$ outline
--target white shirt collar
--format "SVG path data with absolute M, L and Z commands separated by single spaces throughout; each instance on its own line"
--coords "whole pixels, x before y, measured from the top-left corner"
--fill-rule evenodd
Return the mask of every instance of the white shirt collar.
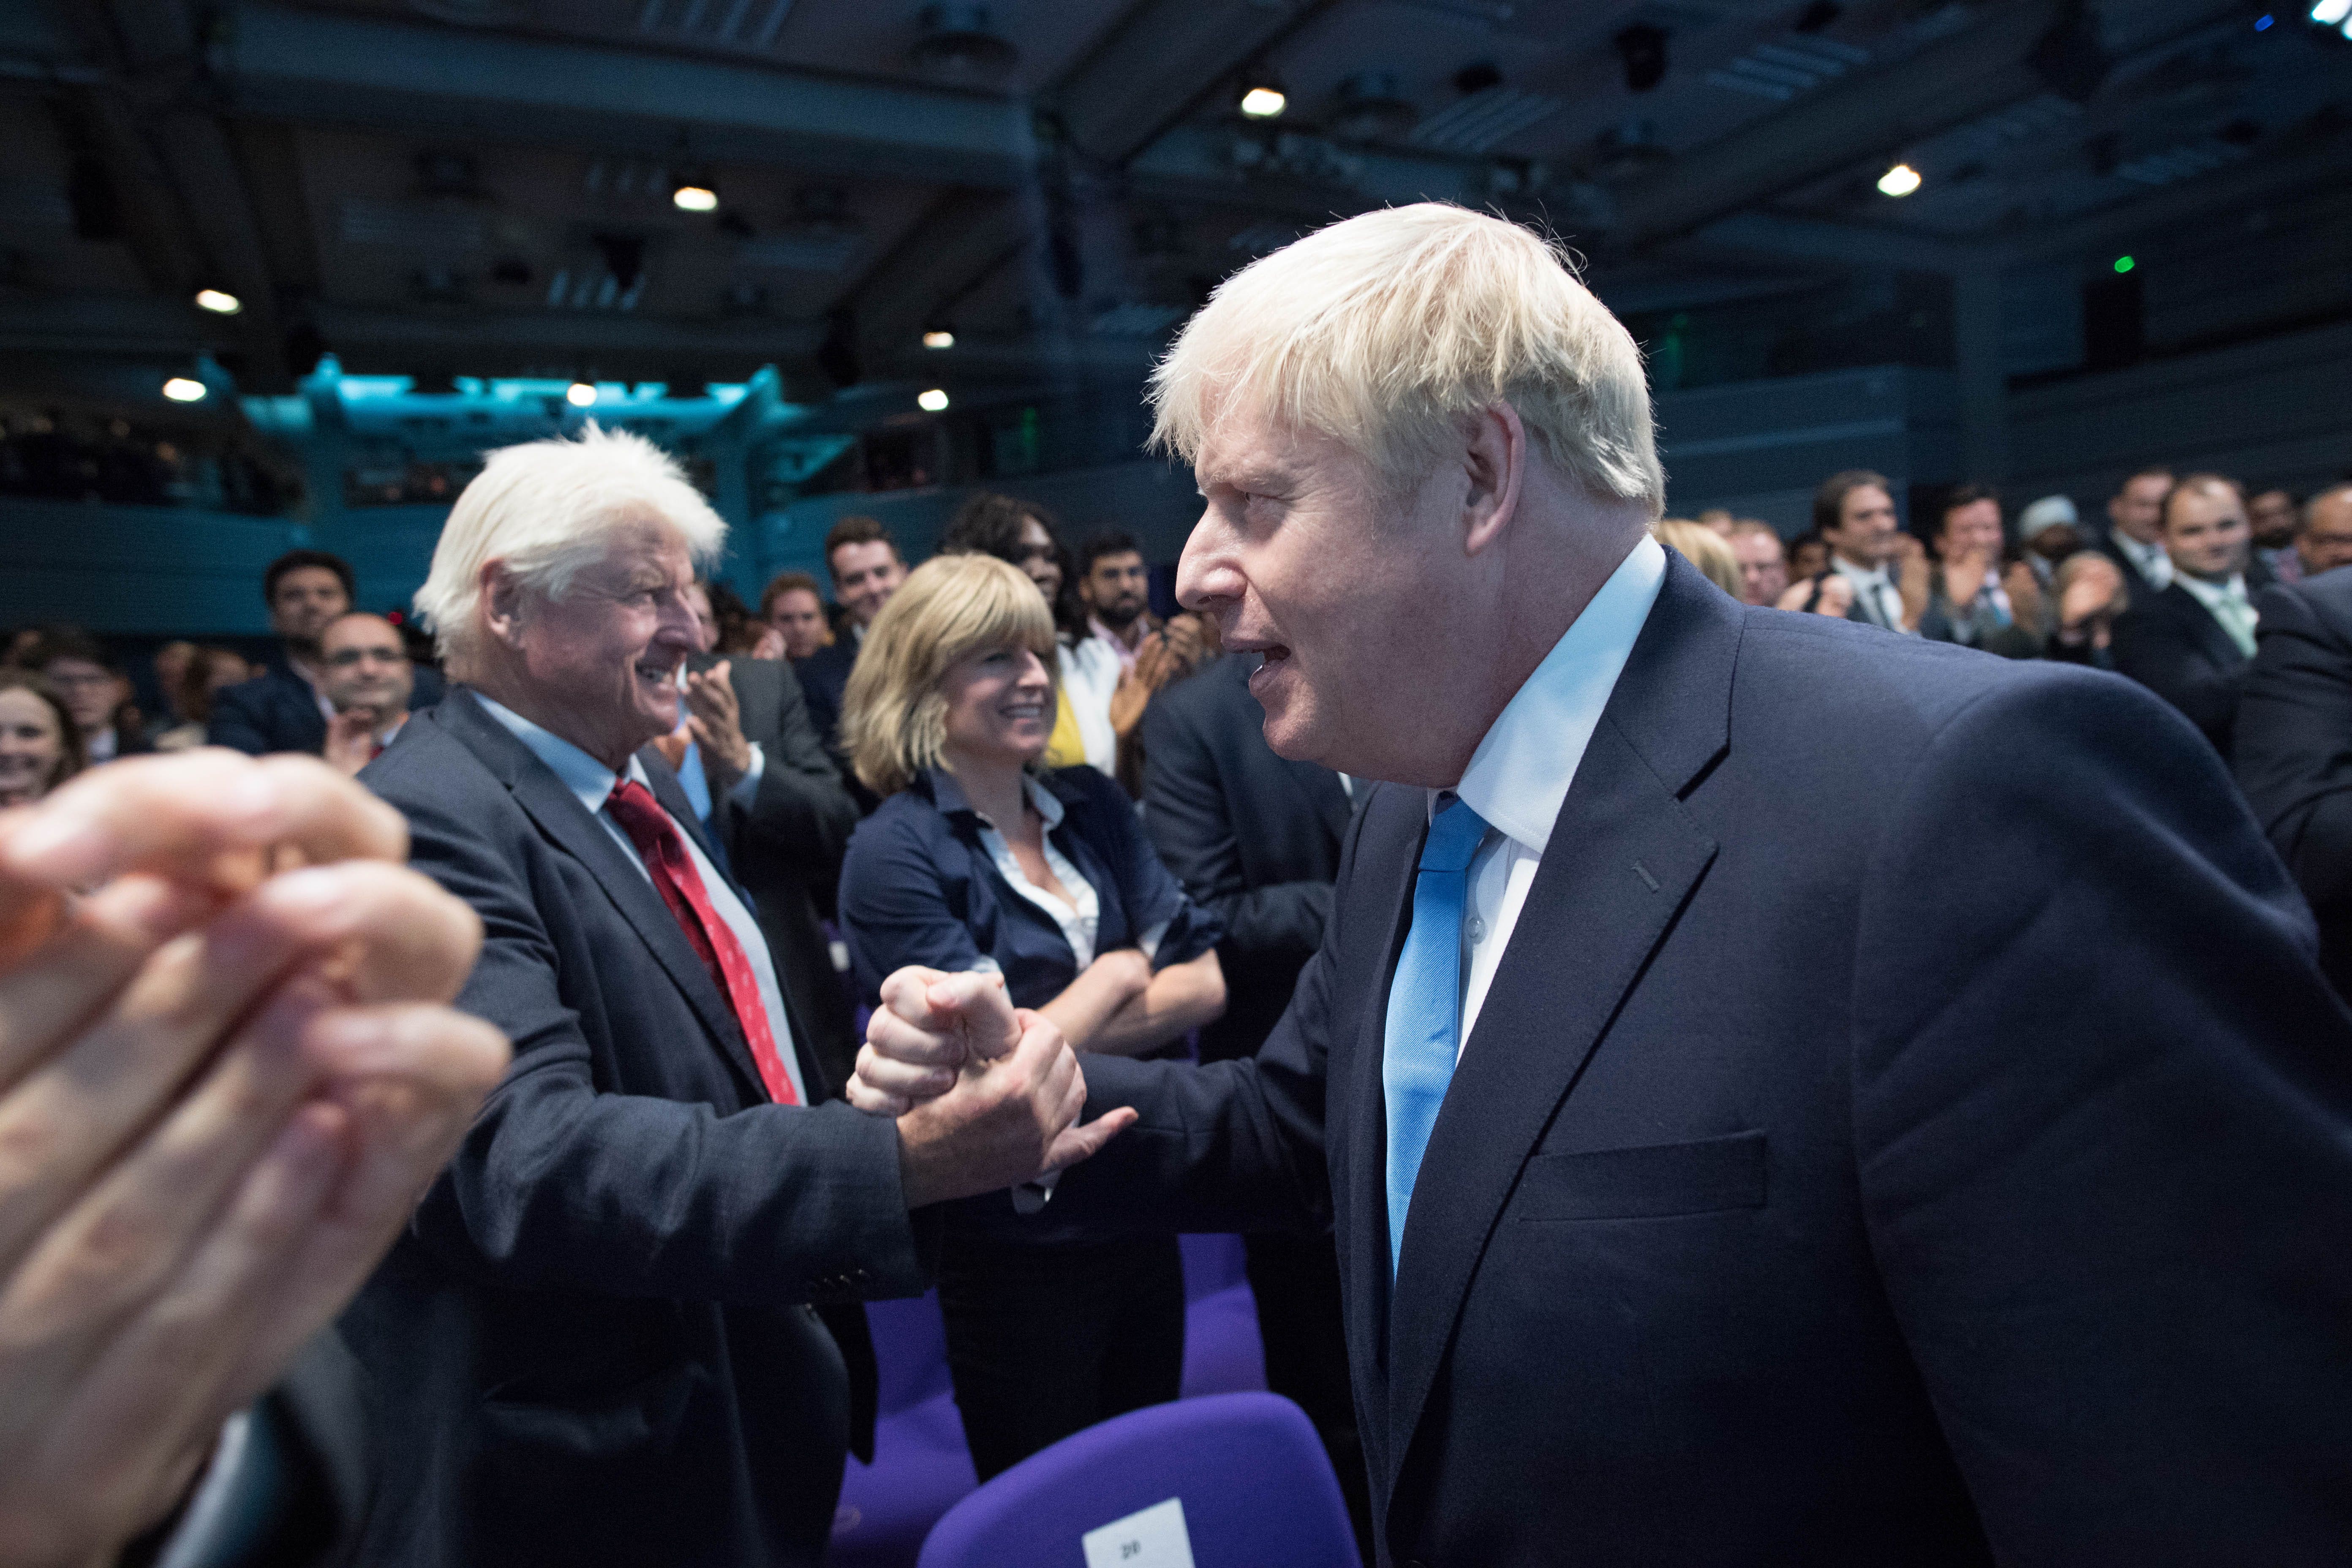
M 1832 553 L 1832 563 L 1837 572 L 1857 586 L 1884 586 L 1889 584 L 1890 579 L 1887 568 L 1883 565 L 1874 569 L 1865 569 Z
M 2240 604 L 2248 602 L 2242 574 L 2233 574 L 2223 583 L 2213 583 L 2185 573 L 2176 572 L 2173 579 L 2210 609 L 2224 603 Z
M 592 816 L 599 813 L 622 777 L 586 752 L 477 690 L 472 694 L 489 715 L 524 744 L 571 789 Z M 640 783 L 648 783 L 641 763 L 632 756 L 626 777 Z
M 1664 548 L 1645 533 L 1511 700 L 1481 742 L 1454 792 L 1490 825 L 1538 856 L 1542 855 L 1584 752 L 1662 586 L 1667 567 Z

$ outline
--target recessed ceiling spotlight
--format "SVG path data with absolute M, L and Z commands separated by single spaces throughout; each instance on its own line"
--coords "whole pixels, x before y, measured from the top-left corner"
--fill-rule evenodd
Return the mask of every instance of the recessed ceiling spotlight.
M 942 412 L 950 406 L 950 396 L 944 389 L 933 388 L 921 391 L 917 397 L 918 406 L 924 411 L 931 413 Z
M 567 402 L 577 407 L 587 407 L 594 405 L 598 397 L 598 390 L 594 384 L 583 381 L 572 383 L 565 394 Z
M 692 184 L 680 184 L 673 192 L 673 204 L 680 210 L 697 213 L 707 213 L 716 210 L 720 203 L 716 191 L 709 186 Z
M 1876 189 L 1888 197 L 1905 197 L 1917 191 L 1923 183 L 1921 175 L 1910 164 L 1898 163 L 1885 173 L 1876 182 Z M 2346 4 L 2352 4 L 2352 0 L 2346 0 Z
M 2323 26 L 2334 26 L 2352 16 L 2352 0 L 2317 0 L 2309 11 L 2309 20 Z
M 196 291 L 193 300 L 197 307 L 209 312 L 226 316 L 240 313 L 243 302 L 235 294 L 216 289 L 205 288 Z
M 1256 70 L 1244 77 L 1237 103 L 1238 110 L 1244 116 L 1254 119 L 1273 119 L 1284 113 L 1287 106 L 1287 93 L 1276 79 L 1264 70 Z
M 947 350 L 954 347 L 956 340 L 952 331 L 945 329 L 931 329 L 921 333 L 921 343 L 927 350 Z
M 176 376 L 166 380 L 162 388 L 163 395 L 172 402 L 191 403 L 201 401 L 207 395 L 207 389 L 202 382 L 187 377 Z

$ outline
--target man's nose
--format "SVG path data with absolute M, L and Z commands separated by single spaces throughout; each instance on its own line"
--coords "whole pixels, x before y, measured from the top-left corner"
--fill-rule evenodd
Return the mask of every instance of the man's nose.
M 1178 563 L 1175 597 L 1185 609 L 1213 611 L 1220 603 L 1239 599 L 1243 585 L 1242 574 L 1222 549 L 1221 531 L 1206 513 L 1191 532 Z

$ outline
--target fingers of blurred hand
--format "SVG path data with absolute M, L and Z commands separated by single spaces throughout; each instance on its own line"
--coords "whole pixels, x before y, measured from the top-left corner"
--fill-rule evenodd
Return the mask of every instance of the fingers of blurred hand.
M 887 976 L 878 992 L 883 1007 L 874 1016 L 879 1018 L 885 1011 L 919 1029 L 931 1029 L 935 1023 L 929 1011 L 929 986 L 937 980 L 945 978 L 945 972 L 917 965 L 907 965 Z
M 215 747 L 164 755 L 131 758 L 82 773 L 10 824 L 0 842 L 0 876 L 52 886 L 86 886 L 135 869 L 241 892 L 283 864 L 315 864 L 354 858 L 401 860 L 406 853 L 406 829 L 401 815 L 318 759 L 293 755 L 252 758 Z
M 893 1058 L 880 1053 L 870 1042 L 858 1052 L 855 1081 L 860 1082 L 874 1095 L 900 1101 L 896 1115 L 916 1103 L 936 1098 L 954 1086 L 958 1074 L 954 1066 L 924 1066 Z
M 275 877 L 213 922 L 212 940 L 250 952 L 257 963 L 331 952 L 332 957 L 320 970 L 359 1001 L 448 1001 L 464 983 L 481 947 L 482 925 L 471 908 L 418 873 L 373 860 L 312 868 Z
M 330 1200 L 312 1220 L 272 1286 L 271 1328 L 250 1345 L 239 1385 L 257 1390 L 356 1290 L 406 1223 L 422 1194 L 452 1157 L 511 1058 L 508 1042 L 495 1026 L 442 1005 L 409 1005 L 335 1009 L 312 1018 L 304 1032 L 305 1057 L 330 1075 L 322 1095 L 342 1115 L 349 1157 Z
M 115 1106 L 95 1107 L 88 1117 L 112 1135 L 101 1148 L 63 1147 L 11 1196 L 5 1259 L 24 1259 L 0 1289 L 0 1313 L 14 1331 L 50 1339 L 64 1366 L 145 1302 L 180 1267 L 194 1242 L 213 1226 L 221 1206 L 317 1079 L 303 1059 L 300 1038 L 308 1020 L 332 1001 L 326 985 L 304 976 L 285 984 L 240 1030 L 229 1047 L 163 1117 L 83 1188 L 111 1147 L 137 1131 L 106 1116 Z
M 0 1376 L 11 1396 L 0 1416 L 0 1517 L 10 1521 L 0 1536 L 0 1558 L 38 1541 L 46 1552 L 24 1561 L 109 1562 L 124 1542 L 162 1517 L 183 1497 L 229 1414 L 250 1400 L 258 1386 L 236 1381 L 249 1341 L 271 1327 L 266 1291 L 332 1188 L 340 1159 L 337 1110 L 315 1105 L 297 1113 L 276 1131 L 170 1284 L 68 1369 L 43 1355 L 44 1379 L 30 1379 L 21 1344 L 0 1345 Z
M 121 878 L 69 910 L 58 904 L 49 934 L 16 954 L 0 976 L 0 1093 L 61 1047 L 105 999 L 121 987 L 155 950 L 216 909 L 215 900 L 203 893 L 144 877 Z M 0 1170 L 5 1167 L 5 1144 L 0 1144 Z

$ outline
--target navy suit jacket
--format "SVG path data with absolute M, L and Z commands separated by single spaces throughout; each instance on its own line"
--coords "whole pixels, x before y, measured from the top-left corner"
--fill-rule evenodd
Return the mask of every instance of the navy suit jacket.
M 2178 709 L 2202 731 L 2224 759 L 2232 753 L 2237 710 L 2252 668 L 2251 660 L 2203 604 L 2177 581 L 2158 594 L 2135 590 L 2130 608 L 2115 622 L 2112 645 L 2116 671 L 2142 683 Z
M 1425 791 L 1379 785 L 1354 819 L 1328 935 L 1281 1026 L 1255 1058 L 1199 1067 L 1088 1058 L 1089 1113 L 1133 1103 L 1142 1121 L 1061 1182 L 1067 1215 L 1212 1230 L 1336 1220 L 1352 1378 L 1385 1561 L 1479 1565 L 2182 1563 L 2340 1562 L 2352 1537 L 2352 1253 L 2334 1239 L 2352 1233 L 2352 1024 L 2314 966 L 2311 917 L 2210 750 L 2169 710 L 2125 680 L 1736 604 L 1675 559 L 1581 762 L 1427 1147 L 1391 1288 L 1381 1065 L 1384 1013 L 1426 826 Z
M 412 721 L 362 780 L 407 816 L 414 865 L 472 906 L 486 924 L 485 951 L 457 1002 L 507 1031 L 516 1057 L 453 1162 L 342 1321 L 347 1340 L 373 1377 L 385 1472 L 362 1560 L 372 1564 L 612 1563 L 816 1564 L 823 1560 L 853 1426 L 852 1384 L 835 1332 L 863 1331 L 855 1310 L 829 1327 L 809 1305 L 919 1292 L 926 1285 L 916 1228 L 903 1205 L 895 1125 L 834 1102 L 805 1110 L 771 1105 L 732 1011 L 645 874 L 563 783 L 462 689 Z M 648 748 L 654 793 L 686 832 L 701 834 L 673 774 Z
M 1323 939 L 1351 801 L 1336 773 L 1316 763 L 1283 760 L 1263 736 L 1264 710 L 1247 688 L 1255 657 L 1226 655 L 1154 696 L 1143 718 L 1143 817 L 1161 858 L 1193 898 L 1219 915 L 1225 928 L 1218 950 L 1228 996 L 1224 1015 L 1201 1030 L 1201 1054 L 1211 1060 L 1255 1053 L 1288 1004 L 1298 973 Z
M 2352 572 L 2338 569 L 2294 584 L 2276 585 L 2260 596 L 2257 656 L 2239 710 L 2233 758 L 2237 777 L 2272 842 L 2297 878 L 2319 921 L 2324 966 L 2342 994 L 2352 998 Z
M 326 723 L 310 684 L 289 668 L 274 665 L 257 677 L 215 693 L 207 731 L 207 743 L 228 747 L 256 755 L 290 752 L 321 754 L 326 741 Z M 437 670 L 417 667 L 409 705 L 412 712 L 432 706 L 445 695 L 446 686 Z

